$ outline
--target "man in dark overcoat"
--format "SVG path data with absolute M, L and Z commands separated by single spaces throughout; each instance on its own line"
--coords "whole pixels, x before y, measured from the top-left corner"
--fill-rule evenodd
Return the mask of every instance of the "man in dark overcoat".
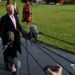
M 4 57 L 4 62 L 6 70 L 9 70 L 10 68 L 10 66 L 11 68 L 14 61 L 14 58 L 17 57 L 17 50 L 20 54 L 21 52 L 20 39 L 20 32 L 18 31 L 21 31 L 24 37 L 26 37 L 26 33 L 21 26 L 19 22 L 19 21 L 18 17 L 14 14 L 14 6 L 12 4 L 8 4 L 6 7 L 7 13 L 8 14 L 6 14 L 1 18 L 1 22 L 0 27 L 2 34 L 1 39 L 2 37 L 2 43 L 3 47 L 7 45 L 8 45 L 6 49 L 5 49 L 3 53 Z M 12 43 L 12 46 L 10 46 L 10 43 L 8 46 L 9 40 L 8 34 L 9 36 L 11 35 L 7 33 L 10 32 L 8 31 L 13 32 L 14 36 L 14 39 Z

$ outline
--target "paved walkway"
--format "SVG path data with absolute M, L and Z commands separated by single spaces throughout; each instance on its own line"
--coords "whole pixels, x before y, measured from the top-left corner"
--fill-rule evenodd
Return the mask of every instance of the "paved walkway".
M 71 63 L 75 63 L 75 55 L 62 51 L 58 49 L 56 49 L 52 47 L 47 46 L 39 44 L 31 45 L 31 44 L 28 40 L 27 45 L 27 50 L 26 52 L 26 48 L 25 50 L 26 46 L 26 43 L 24 39 L 22 39 L 22 54 L 21 56 L 18 52 L 18 56 L 17 60 L 18 58 L 21 62 L 21 68 L 19 70 L 19 75 L 46 75 L 44 70 L 42 69 L 48 65 L 57 65 L 55 64 L 60 63 L 62 65 L 63 69 L 63 75 L 75 75 L 75 74 L 72 70 L 70 66 Z M 0 63 L 3 63 L 3 57 L 1 53 L 2 51 L 1 45 L 1 41 L 0 44 L 0 54 L 1 54 L 0 59 Z M 0 75 L 11 75 L 11 73 L 3 71 L 0 71 Z M 28 59 L 27 56 L 27 52 L 28 50 L 29 55 L 28 53 Z

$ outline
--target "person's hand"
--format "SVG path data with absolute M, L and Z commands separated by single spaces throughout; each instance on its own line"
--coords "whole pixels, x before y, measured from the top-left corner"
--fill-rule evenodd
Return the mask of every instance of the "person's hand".
M 50 69 L 48 69 L 48 75 L 62 75 L 62 67 L 60 65 L 56 65 L 58 66 L 58 71 L 55 72 Z
M 17 72 L 15 65 L 13 63 L 12 68 L 12 75 L 18 75 Z
M 14 64 L 12 66 L 12 72 L 16 72 L 16 68 Z

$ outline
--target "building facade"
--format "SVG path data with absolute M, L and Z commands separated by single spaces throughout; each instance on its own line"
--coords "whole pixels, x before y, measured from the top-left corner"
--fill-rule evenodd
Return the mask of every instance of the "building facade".
M 52 2 L 64 4 L 71 4 L 75 3 L 75 0 L 36 0 L 36 4 L 37 3 L 45 1 L 48 5 L 48 3 Z

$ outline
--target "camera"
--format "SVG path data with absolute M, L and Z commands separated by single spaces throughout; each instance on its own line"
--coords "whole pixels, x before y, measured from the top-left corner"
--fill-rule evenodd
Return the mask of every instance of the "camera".
M 56 72 L 60 69 L 59 68 L 58 66 L 48 65 L 44 68 L 44 70 L 48 75 L 48 69 L 50 69 L 54 72 Z
M 50 65 L 49 68 L 53 71 L 55 72 L 58 71 L 58 66 L 54 66 Z

